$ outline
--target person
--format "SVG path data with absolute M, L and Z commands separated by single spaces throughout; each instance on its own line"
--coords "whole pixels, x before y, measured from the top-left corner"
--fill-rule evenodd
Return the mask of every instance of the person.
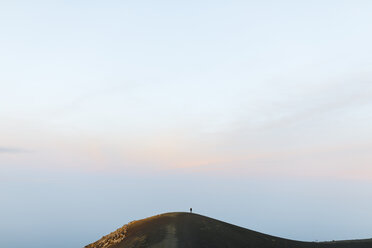
M 190 213 L 192 213 L 192 208 L 190 208 Z

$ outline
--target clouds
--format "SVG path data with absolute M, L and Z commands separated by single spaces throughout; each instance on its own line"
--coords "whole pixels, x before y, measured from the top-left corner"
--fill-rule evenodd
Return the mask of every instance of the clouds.
M 8 147 L 0 146 L 0 154 L 3 153 L 11 153 L 9 154 L 16 153 L 23 153 L 30 152 L 26 150 L 21 148 L 12 147 Z
M 306 4 L 280 3 L 263 4 L 234 2 L 230 3 L 203 4 L 196 9 L 188 4 L 186 9 L 167 4 L 165 9 L 159 5 L 144 9 L 142 5 L 113 2 L 112 5 L 97 9 L 93 5 L 81 12 L 75 10 L 86 6 L 61 5 L 61 10 L 45 6 L 33 12 L 22 11 L 23 18 L 5 17 L 14 24 L 7 32 L 18 32 L 19 36 L 7 35 L 3 65 L 6 71 L 0 77 L 2 84 L 0 95 L 0 107 L 1 127 L 0 131 L 4 144 L 15 144 L 43 152 L 33 157 L 32 165 L 42 161 L 56 167 L 83 168 L 127 168 L 131 164 L 144 168 L 176 169 L 181 168 L 223 168 L 227 170 L 242 167 L 248 171 L 265 170 L 274 164 L 290 174 L 290 169 L 287 165 L 301 154 L 312 154 L 320 159 L 312 160 L 310 155 L 299 167 L 306 169 L 318 163 L 322 157 L 320 150 L 331 150 L 340 145 L 363 145 L 372 135 L 371 101 L 372 97 L 370 59 L 372 36 L 368 31 L 371 23 L 367 3 L 360 3 L 361 8 L 342 3 L 323 4 L 320 12 L 317 3 Z M 0 153 L 21 153 L 22 149 L 4 147 Z M 20 38 L 30 33 L 29 24 L 34 29 L 27 43 Z M 103 17 L 97 22 L 96 13 Z M 68 22 L 62 21 L 68 13 Z M 336 154 L 333 161 L 339 161 Z

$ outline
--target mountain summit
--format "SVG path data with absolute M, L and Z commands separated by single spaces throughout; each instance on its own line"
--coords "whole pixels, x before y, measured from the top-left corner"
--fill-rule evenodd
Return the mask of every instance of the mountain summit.
M 143 248 L 147 247 L 156 248 L 255 248 L 372 248 L 372 239 L 323 242 L 304 242 L 285 239 L 268 235 L 250 230 L 220 221 L 196 214 L 176 212 L 177 213 L 167 213 L 132 222 L 103 237 L 99 240 L 84 247 L 87 248 Z

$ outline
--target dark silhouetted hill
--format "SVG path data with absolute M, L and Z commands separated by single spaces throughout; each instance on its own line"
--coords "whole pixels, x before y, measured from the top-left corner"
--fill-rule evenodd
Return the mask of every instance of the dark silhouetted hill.
M 130 223 L 97 241 L 84 247 L 89 248 L 142 248 L 146 247 L 157 248 L 255 248 L 372 248 L 372 239 L 325 242 L 304 242 L 285 239 L 268 235 L 250 230 L 220 221 L 196 214 L 184 213 L 166 213 Z

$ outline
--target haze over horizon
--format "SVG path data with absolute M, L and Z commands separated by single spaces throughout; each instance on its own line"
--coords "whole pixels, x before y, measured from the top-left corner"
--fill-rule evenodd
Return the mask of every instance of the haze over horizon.
M 192 1 L 182 2 L 160 1 L 22 1 L 16 0 L 0 2 L 0 66 L 0 195 L 3 200 L 0 215 L 1 247 L 66 247 L 83 246 L 98 237 L 132 220 L 170 211 L 182 211 L 192 207 L 199 213 L 264 233 L 300 240 L 322 240 L 364 238 L 372 238 L 372 140 L 372 3 L 368 1 L 228 1 Z M 26 239 L 16 239 L 22 232 Z

